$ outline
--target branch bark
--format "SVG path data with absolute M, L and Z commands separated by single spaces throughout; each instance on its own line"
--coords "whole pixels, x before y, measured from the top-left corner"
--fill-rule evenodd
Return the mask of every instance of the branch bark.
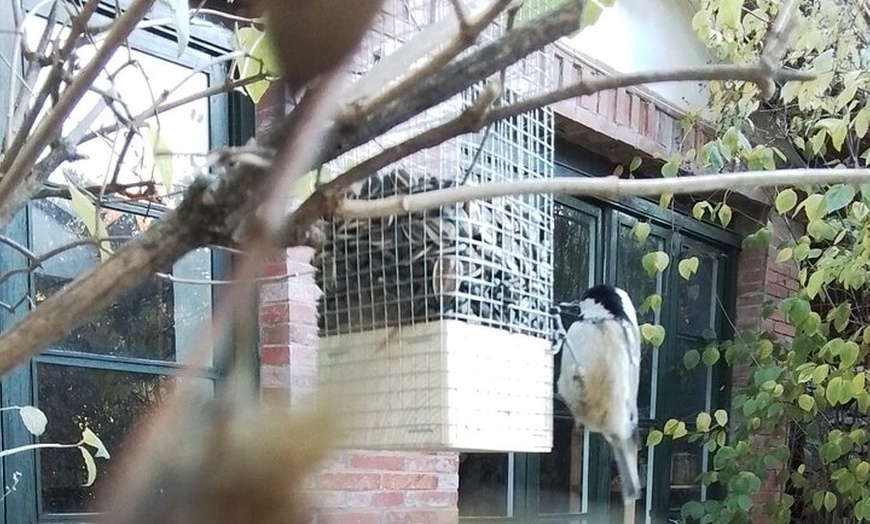
M 411 195 L 405 195 L 367 201 L 347 199 L 341 202 L 336 212 L 337 216 L 344 219 L 381 217 L 398 214 L 416 213 L 457 203 L 503 196 L 547 193 L 619 199 L 628 196 L 653 196 L 665 193 L 678 194 L 703 193 L 738 188 L 846 183 L 855 184 L 870 183 L 870 169 L 785 169 L 777 171 L 760 171 L 667 178 L 643 179 L 624 179 L 612 176 L 597 178 L 574 177 L 543 180 L 531 180 L 476 186 L 453 187 Z

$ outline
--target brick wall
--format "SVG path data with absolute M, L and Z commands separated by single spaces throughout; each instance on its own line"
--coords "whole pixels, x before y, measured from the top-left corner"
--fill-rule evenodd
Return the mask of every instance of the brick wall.
M 454 453 L 428 454 L 353 450 L 337 452 L 330 459 L 319 474 L 309 480 L 308 491 L 316 507 L 315 520 L 316 524 L 446 524 L 458 522 L 458 455 Z M 311 260 L 314 253 L 312 249 L 301 247 L 287 250 L 267 265 L 264 276 L 281 277 L 261 287 L 259 312 L 260 346 L 260 375 L 262 396 L 287 402 L 292 406 L 304 406 L 314 391 L 316 379 L 318 330 L 317 325 L 317 302 L 320 296 Z M 257 129 L 263 130 L 273 126 L 286 111 L 284 91 L 273 85 L 257 106 Z
M 761 309 L 763 302 L 787 297 L 791 292 L 797 289 L 797 268 L 790 264 L 779 264 L 775 262 L 776 252 L 775 245 L 791 234 L 788 224 L 780 217 L 774 214 L 770 217 L 772 225 L 770 245 L 765 248 L 742 251 L 738 261 L 736 324 L 738 330 L 757 329 L 769 330 L 782 337 L 790 337 L 794 335 L 794 330 L 778 312 L 767 319 L 761 319 Z M 769 469 L 765 478 L 762 479 L 762 488 L 754 497 L 755 507 L 760 509 L 765 502 L 778 500 L 782 486 L 777 478 L 779 471 L 775 469 Z M 750 373 L 748 364 L 733 367 L 732 380 L 735 392 L 744 386 Z M 754 444 L 762 449 L 784 444 L 785 433 L 776 435 L 760 435 Z M 767 522 L 758 515 L 753 522 Z

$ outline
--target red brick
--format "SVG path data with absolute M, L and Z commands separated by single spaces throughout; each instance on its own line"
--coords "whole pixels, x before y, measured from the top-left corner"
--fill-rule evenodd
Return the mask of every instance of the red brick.
M 440 524 L 451 521 L 456 515 L 456 511 L 443 510 L 416 510 L 394 511 L 389 511 L 384 514 L 384 524 Z
M 290 324 L 277 324 L 275 325 L 265 325 L 260 327 L 260 340 L 262 345 L 289 345 L 291 341 Z
M 433 490 L 437 488 L 438 478 L 436 474 L 418 473 L 391 473 L 383 475 L 382 480 L 383 487 L 386 489 L 403 490 Z
M 262 364 L 273 365 L 277 366 L 290 364 L 290 347 L 283 345 L 265 345 L 261 347 L 260 356 L 260 360 Z
M 324 509 L 329 509 L 342 508 L 347 506 L 347 496 L 353 494 L 343 491 L 338 491 L 316 490 L 318 491 L 309 492 L 308 495 L 315 503 L 316 507 Z
M 288 323 L 290 320 L 290 305 L 287 303 L 282 303 L 267 304 L 260 307 L 259 311 L 260 325 L 274 325 L 284 323 Z
M 367 454 L 351 454 L 348 460 L 350 468 L 360 469 L 386 471 L 399 471 L 405 468 L 405 460 L 403 456 L 399 455 Z
M 411 507 L 418 507 L 441 508 L 452 507 L 457 504 L 458 496 L 458 491 L 414 491 L 406 493 L 406 506 Z
M 387 507 L 398 508 L 403 506 L 405 499 L 405 493 L 401 491 L 376 491 L 374 492 L 351 492 L 347 493 L 347 503 L 349 507 L 360 508 L 383 508 Z
M 318 484 L 320 488 L 330 490 L 374 490 L 380 487 L 380 478 L 378 474 L 374 473 L 340 472 L 324 472 L 319 475 L 318 480 Z
M 458 455 L 454 454 L 446 454 L 438 455 L 423 454 L 408 457 L 407 462 L 407 470 L 417 472 L 457 473 L 459 468 Z
M 270 277 L 276 277 L 288 274 L 286 262 L 282 260 L 274 262 L 267 263 L 264 267 L 261 273 L 262 276 L 267 278 Z
M 320 512 L 317 520 L 317 524 L 381 524 L 381 514 L 378 512 Z

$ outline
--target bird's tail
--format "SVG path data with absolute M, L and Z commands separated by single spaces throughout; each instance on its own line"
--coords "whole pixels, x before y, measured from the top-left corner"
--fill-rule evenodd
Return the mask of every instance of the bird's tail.
M 633 438 L 614 442 L 613 448 L 615 461 L 621 482 L 621 486 L 624 504 L 627 504 L 639 498 L 641 493 L 641 488 L 637 464 L 637 445 Z

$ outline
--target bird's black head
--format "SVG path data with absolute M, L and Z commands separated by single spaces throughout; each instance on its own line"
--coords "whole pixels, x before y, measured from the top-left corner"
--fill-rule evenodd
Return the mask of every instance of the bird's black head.
M 582 305 L 585 300 L 590 300 L 604 308 L 614 319 L 623 320 L 629 320 L 630 318 L 625 308 L 625 303 L 615 287 L 611 285 L 604 284 L 600 284 L 587 289 L 582 295 L 579 301 Z

